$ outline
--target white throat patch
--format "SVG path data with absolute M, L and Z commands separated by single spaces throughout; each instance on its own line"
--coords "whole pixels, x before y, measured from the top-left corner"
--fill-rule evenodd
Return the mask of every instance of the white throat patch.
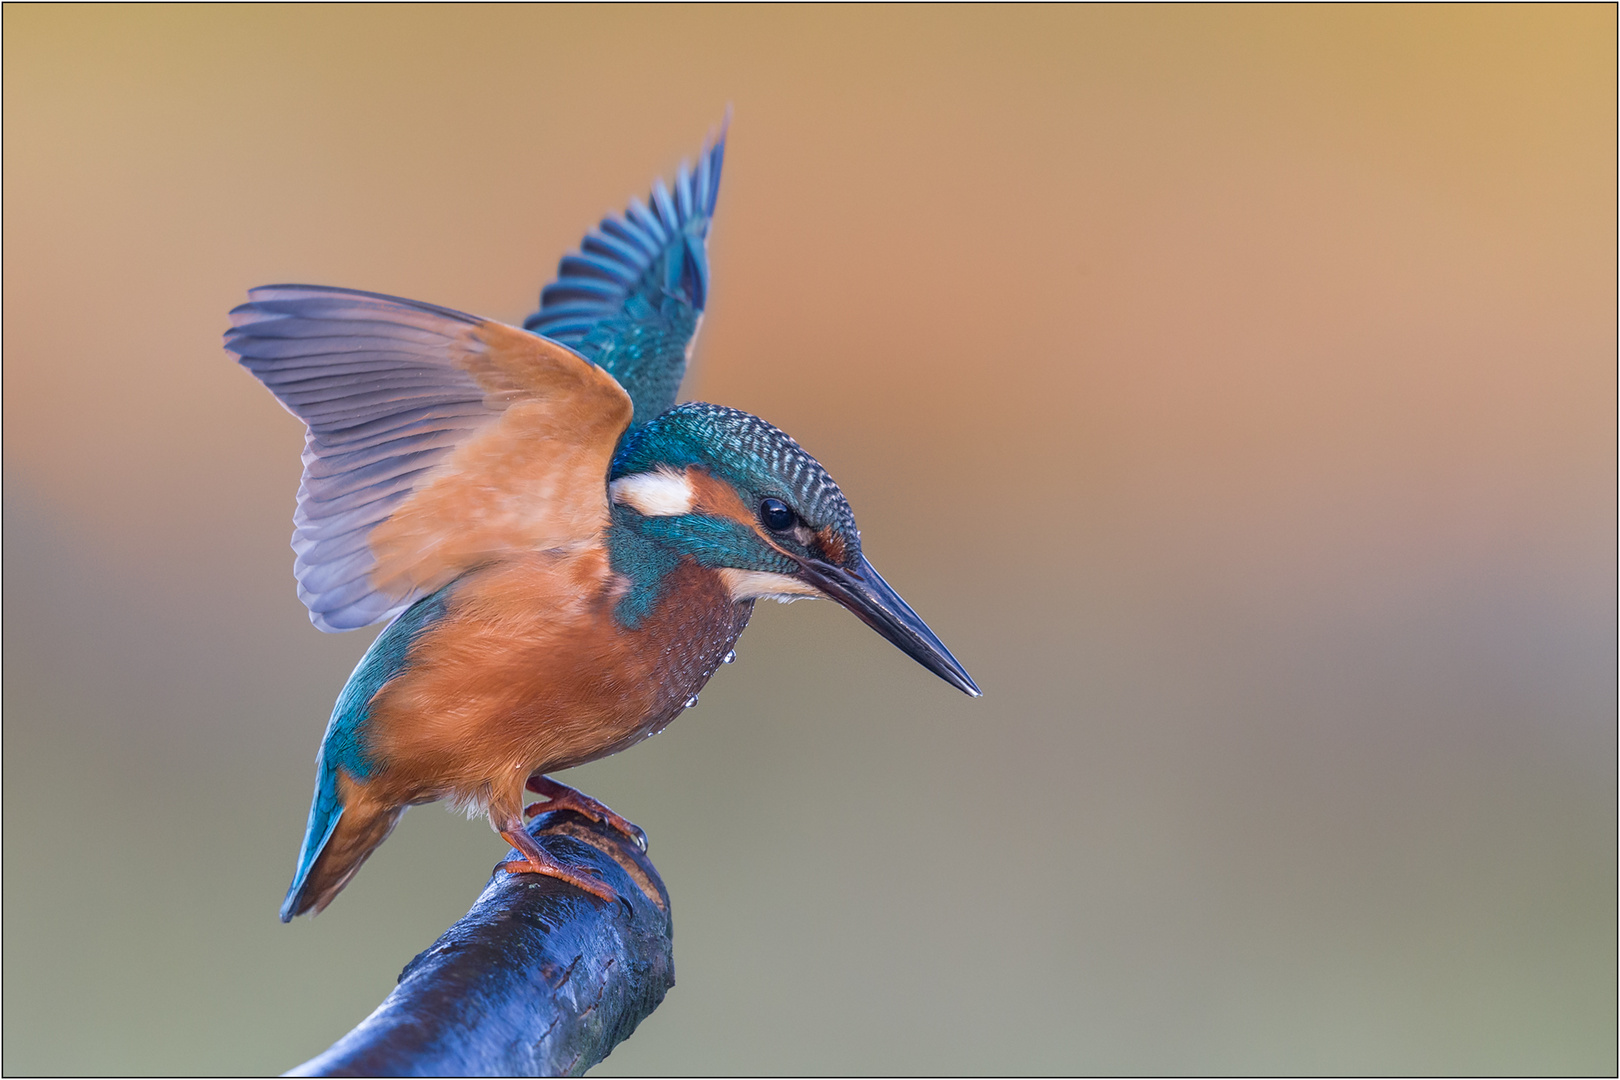
M 645 516 L 675 516 L 690 513 L 695 501 L 695 493 L 685 474 L 662 468 L 653 471 L 625 476 L 609 484 L 608 491 L 612 502 L 629 506 Z
M 794 577 L 768 572 L 724 568 L 719 571 L 721 579 L 727 588 L 733 601 L 761 599 L 774 599 L 781 603 L 789 603 L 802 598 L 824 598 L 825 594 L 813 586 Z

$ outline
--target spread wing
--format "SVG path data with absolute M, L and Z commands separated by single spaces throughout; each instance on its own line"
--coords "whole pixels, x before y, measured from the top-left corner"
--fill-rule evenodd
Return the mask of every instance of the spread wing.
M 608 217 L 584 239 L 580 251 L 562 258 L 556 281 L 542 290 L 539 311 L 525 319 L 525 328 L 567 345 L 606 369 L 625 387 L 634 403 L 634 424 L 644 423 L 673 406 L 707 299 L 709 272 L 705 241 L 717 198 L 726 134 L 723 130 L 700 156 L 695 171 L 682 163 L 672 193 L 660 178 L 651 192 L 650 207 L 635 199 L 622 216 Z
M 437 306 L 354 290 L 284 284 L 250 290 L 250 301 L 234 309 L 224 345 L 308 427 L 293 538 L 299 593 L 317 627 L 329 631 L 359 628 L 391 617 L 472 567 L 514 552 L 566 546 L 595 538 L 608 522 L 606 480 L 611 454 L 633 411 L 629 396 L 607 372 L 559 344 L 525 331 Z

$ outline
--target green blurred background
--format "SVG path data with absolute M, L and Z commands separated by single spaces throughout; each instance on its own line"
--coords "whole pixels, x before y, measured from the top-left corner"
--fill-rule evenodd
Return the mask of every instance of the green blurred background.
M 292 280 L 383 290 L 517 322 L 583 231 L 693 152 L 730 102 L 736 109 L 712 251 L 715 289 L 689 394 L 758 412 L 816 453 L 851 495 L 874 561 L 969 666 L 987 696 L 968 701 L 829 604 L 764 607 L 700 705 L 656 741 L 565 776 L 644 826 L 674 899 L 679 986 L 598 1072 L 1614 1072 L 1616 1068 L 1616 15 L 1613 6 L 1389 8 L 129 8 L 7 6 L 4 11 L 4 1062 L 6 1073 L 277 1072 L 323 1049 L 384 997 L 404 963 L 466 909 L 504 848 L 486 825 L 419 808 L 318 921 L 276 922 L 307 810 L 313 757 L 332 700 L 371 634 L 320 635 L 295 599 L 288 546 L 302 428 L 220 349 L 227 311 L 255 284 Z

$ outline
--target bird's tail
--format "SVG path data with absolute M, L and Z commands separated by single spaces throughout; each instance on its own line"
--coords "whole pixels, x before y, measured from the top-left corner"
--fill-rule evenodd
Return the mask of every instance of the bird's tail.
M 284 923 L 305 912 L 320 913 L 352 878 L 369 855 L 391 832 L 406 808 L 383 806 L 365 798 L 359 785 L 345 781 L 336 768 L 328 768 L 324 760 L 318 763 L 318 780 L 295 875 L 279 914 Z

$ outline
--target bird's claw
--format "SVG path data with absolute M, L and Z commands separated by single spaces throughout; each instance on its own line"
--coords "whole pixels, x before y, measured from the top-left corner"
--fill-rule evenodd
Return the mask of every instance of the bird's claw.
M 542 776 L 529 778 L 527 789 L 547 797 L 547 801 L 533 803 L 524 808 L 523 815 L 528 820 L 541 813 L 559 810 L 571 810 L 592 821 L 605 824 L 627 837 L 645 854 L 649 848 L 646 833 L 638 826 L 614 812 L 598 801 L 572 788 Z
M 610 825 L 633 842 L 642 854 L 646 854 L 648 850 L 648 839 L 646 834 L 640 827 L 620 817 L 617 822 L 609 821 Z
M 585 873 L 600 877 L 600 871 L 590 867 L 584 868 L 584 874 L 556 864 L 537 864 L 526 856 L 501 862 L 500 868 L 512 874 L 533 873 L 554 878 L 570 884 L 608 903 L 614 903 L 618 898 L 617 893 L 605 883 L 586 877 Z

